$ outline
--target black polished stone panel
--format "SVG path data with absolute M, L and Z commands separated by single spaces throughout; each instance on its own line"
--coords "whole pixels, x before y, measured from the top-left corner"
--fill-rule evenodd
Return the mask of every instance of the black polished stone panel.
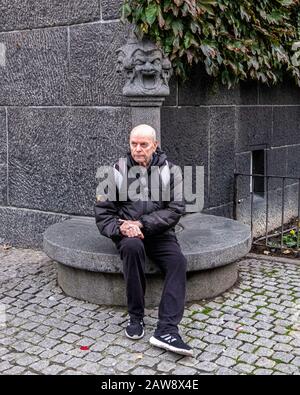
M 275 147 L 278 146 L 282 146 L 298 144 L 300 143 L 300 106 L 276 106 L 273 110 L 273 134 L 272 138 L 271 145 Z
M 9 191 L 10 203 L 15 206 L 72 214 L 93 215 L 93 205 L 95 200 L 96 182 L 96 171 L 98 166 L 110 164 L 126 153 L 128 136 L 131 126 L 130 113 L 128 109 L 75 108 L 71 109 L 61 108 L 11 108 L 9 112 Z
M 0 106 L 0 165 L 6 163 L 7 159 L 7 143 L 6 124 L 6 115 L 5 108 L 1 108 Z
M 189 74 L 189 79 L 184 83 L 179 83 L 179 105 L 184 106 L 207 105 L 223 105 L 240 104 L 240 92 L 239 87 L 229 89 L 225 86 L 217 82 L 206 73 L 202 65 L 196 65 L 191 70 Z
M 102 17 L 104 20 L 108 20 L 117 19 L 121 18 L 121 10 L 120 10 L 122 3 L 123 5 L 123 0 L 100 0 L 102 12 Z
M 209 133 L 210 137 L 209 144 L 210 156 L 209 164 L 210 168 L 209 173 L 209 206 L 212 207 L 217 206 L 231 202 L 233 198 L 234 158 L 235 152 L 234 144 L 236 131 L 236 121 L 235 107 L 211 107 L 209 115 Z
M 171 161 L 181 166 L 193 166 L 194 171 L 196 166 L 200 166 L 204 165 L 205 182 L 204 186 L 205 192 L 205 208 L 208 204 L 208 169 L 209 165 L 208 160 L 208 138 L 209 110 L 206 108 L 198 108 L 184 107 L 180 108 L 162 108 L 162 128 L 161 132 L 162 138 L 162 147 L 166 152 Z M 195 174 L 194 172 L 193 183 L 195 183 Z
M 236 149 L 237 152 L 242 152 L 247 151 L 253 149 L 253 146 L 261 146 L 259 145 L 267 146 L 270 144 L 272 133 L 272 124 L 273 126 L 272 117 L 272 107 L 264 106 L 243 106 L 241 107 L 237 107 L 237 126 Z
M 52 29 L 40 29 L 36 30 L 10 33 L 0 33 L 0 42 L 6 47 L 5 54 L 6 52 L 5 66 L 0 67 L 0 105 L 6 106 L 35 106 L 66 105 L 69 103 L 68 98 L 68 39 L 67 28 L 54 28 Z
M 20 30 L 41 27 L 47 27 L 61 25 L 68 25 L 93 21 L 100 18 L 100 9 L 98 0 L 27 0 L 0 0 L 0 32 L 3 31 Z
M 112 22 L 110 23 L 100 23 L 78 26 L 74 26 L 70 28 L 70 79 L 71 101 L 72 105 L 122 105 L 128 102 L 122 94 L 122 90 L 125 83 L 124 77 L 116 73 L 117 59 L 116 50 L 125 44 L 129 25 L 125 25 L 120 22 Z

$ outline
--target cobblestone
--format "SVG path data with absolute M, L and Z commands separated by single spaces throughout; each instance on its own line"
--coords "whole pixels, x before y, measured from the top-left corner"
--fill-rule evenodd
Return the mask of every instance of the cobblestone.
M 198 357 L 198 360 L 203 361 L 215 361 L 218 357 L 218 355 L 213 353 L 205 352 L 201 353 L 200 353 Z
M 65 368 L 65 367 L 60 365 L 54 364 L 51 365 L 42 370 L 43 374 L 48 375 L 56 375 L 63 371 Z
M 231 369 L 225 368 L 221 368 L 214 373 L 217 375 L 227 375 L 225 376 L 232 375 L 238 375 L 239 373 Z
M 259 347 L 255 352 L 256 355 L 263 357 L 271 357 L 269 356 L 273 355 L 274 351 L 275 350 L 264 347 Z
M 255 368 L 253 365 L 251 365 L 243 363 L 238 363 L 235 367 L 234 369 L 239 372 L 241 373 L 245 373 L 248 374 L 252 373 Z
M 263 369 L 259 368 L 259 369 L 254 370 L 253 374 L 256 375 L 272 375 L 273 373 L 273 371 L 268 369 Z
M 149 357 L 143 357 L 145 358 L 141 359 L 141 365 L 152 368 L 157 364 L 157 360 L 155 358 Z
M 275 369 L 279 371 L 288 375 L 295 374 L 296 372 L 299 376 L 299 368 L 294 365 L 288 364 L 277 364 L 275 367 Z
M 255 336 L 243 333 L 239 333 L 236 337 L 237 340 L 242 340 L 240 341 L 252 343 L 258 338 Z
M 259 357 L 257 355 L 249 353 L 244 353 L 246 354 L 243 354 L 238 358 L 239 362 L 243 362 L 249 364 L 254 364 L 254 363 Z
M 262 367 L 265 368 L 271 368 L 269 369 L 273 368 L 276 363 L 276 362 L 272 360 L 265 357 L 260 358 L 257 362 L 256 360 L 256 366 Z
M 272 355 L 272 359 L 275 360 L 285 363 L 289 363 L 294 357 L 294 356 L 288 353 L 282 352 L 276 352 Z
M 10 375 L 21 375 L 25 370 L 25 368 L 18 366 L 14 366 L 14 367 L 5 371 L 5 374 Z
M 212 373 L 217 370 L 218 367 L 219 366 L 214 363 L 210 362 L 201 362 L 195 367 L 201 371 Z
M 191 368 L 192 367 L 178 366 L 180 367 L 176 367 L 176 369 L 171 373 L 174 375 L 194 375 L 198 373 L 197 369 Z
M 244 344 L 238 348 L 244 352 L 249 353 L 253 353 L 254 351 L 257 347 L 255 344 L 245 343 Z
M 223 367 L 227 367 L 228 368 L 234 366 L 236 363 L 236 361 L 231 358 L 224 356 L 221 357 L 215 361 L 215 363 Z
M 45 360 L 41 360 L 43 361 L 38 360 L 40 361 L 34 363 L 30 365 L 30 368 L 38 372 L 41 372 L 49 366 L 50 362 L 51 361 Z
M 134 375 L 153 375 L 155 374 L 155 370 L 154 370 L 147 368 L 141 367 L 139 367 L 135 369 L 132 371 L 133 376 Z
M 117 371 L 126 373 L 131 370 L 135 367 L 135 364 L 132 362 L 124 361 L 122 361 L 118 363 L 116 368 L 117 370 Z
M 28 366 L 37 361 L 38 359 L 38 358 L 33 356 L 27 355 L 26 354 L 20 358 L 16 358 L 16 363 L 19 365 L 24 366 Z
M 298 367 L 300 367 L 300 357 L 297 357 L 292 360 L 292 364 Z
M 232 357 L 230 358 L 236 359 L 242 354 L 244 353 L 240 350 L 229 348 L 230 349 L 226 349 L 223 354 L 225 356 Z
M 75 369 L 79 367 L 80 366 L 84 365 L 85 362 L 80 358 L 72 357 L 71 359 L 66 361 L 65 364 L 67 366 L 71 368 L 74 368 Z
M 175 367 L 176 369 L 176 365 L 175 363 L 171 363 L 167 361 L 164 361 L 160 362 L 157 366 L 157 370 L 160 372 L 167 372 L 167 373 L 174 369 Z
M 278 335 L 275 336 L 271 339 L 276 342 L 287 343 L 288 343 L 294 339 L 290 336 Z
M 0 331 L 0 374 L 64 374 L 137 374 L 150 375 L 159 374 L 182 375 L 213 374 L 249 374 L 260 375 L 283 374 L 300 374 L 300 335 L 295 322 L 300 300 L 300 265 L 252 259 L 245 259 L 239 262 L 240 282 L 229 291 L 211 301 L 201 301 L 186 307 L 181 327 L 183 336 L 194 349 L 194 358 L 185 357 L 151 346 L 148 341 L 156 326 L 158 309 L 146 309 L 146 335 L 144 339 L 134 342 L 124 336 L 124 329 L 128 320 L 125 308 L 100 306 L 68 297 L 57 287 L 55 266 L 41 251 L 13 248 L 1 254 L 0 271 L 0 303 L 6 306 L 6 326 Z M 89 347 L 82 350 L 82 346 Z

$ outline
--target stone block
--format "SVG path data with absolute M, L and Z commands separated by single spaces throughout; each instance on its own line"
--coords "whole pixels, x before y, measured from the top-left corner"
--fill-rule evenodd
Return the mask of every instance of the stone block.
M 265 145 L 269 144 L 272 134 L 272 107 L 256 106 L 246 106 L 244 107 L 237 107 L 237 128 L 236 151 L 239 152 L 247 151 L 254 146 Z
M 45 108 L 41 109 L 35 108 L 11 108 L 8 113 L 9 123 L 9 177 L 10 201 L 12 205 L 21 207 L 52 211 L 63 211 L 67 202 L 68 192 L 68 145 L 69 115 L 68 110 L 61 108 Z
M 0 207 L 0 216 L 1 220 L 0 225 L 0 239 L 14 246 L 21 247 L 42 249 L 43 233 L 50 225 L 71 217 L 61 214 L 46 213 L 39 211 L 21 209 L 9 207 Z
M 70 28 L 70 85 L 71 103 L 74 105 L 119 105 L 128 103 L 126 98 L 122 94 L 122 90 L 125 82 L 122 76 L 116 73 L 117 59 L 116 50 L 120 47 L 125 44 L 129 25 L 125 25 L 120 22 L 113 22 L 111 23 L 95 23 L 90 25 L 74 26 Z
M 266 105 L 295 105 L 295 104 L 299 105 L 300 103 L 299 87 L 296 86 L 295 82 L 291 79 L 286 77 L 283 82 L 274 87 L 268 87 L 265 85 L 259 84 L 259 104 Z
M 266 150 L 266 155 L 267 171 L 268 175 L 283 176 L 287 176 L 287 171 L 288 151 L 287 147 L 280 147 L 272 149 Z M 282 178 L 269 178 L 269 190 L 271 190 L 282 187 Z
M 0 165 L 6 163 L 7 159 L 7 144 L 6 125 L 6 114 L 5 109 L 0 107 Z
M 274 107 L 273 114 L 273 134 L 271 144 L 273 146 L 283 146 L 296 144 L 300 144 L 300 106 L 283 106 L 279 107 Z
M 6 205 L 7 203 L 7 144 L 6 123 L 6 113 L 4 108 L 0 108 L 0 205 Z
M 291 146 L 287 147 L 287 168 L 286 172 L 288 176 L 296 177 L 300 177 L 300 159 L 299 161 L 300 155 L 300 145 L 293 145 L 295 146 Z M 293 183 L 296 181 L 294 180 L 288 180 L 288 183 Z
M 68 49 L 67 28 L 58 28 L 54 29 L 49 29 L 9 33 L 0 33 L 0 43 L 4 43 L 6 47 L 6 58 L 5 67 L 0 67 L 0 79 L 1 83 L 0 98 L 0 105 L 16 106 L 43 105 L 64 105 L 68 104 Z
M 123 2 L 122 0 L 101 0 L 100 3 L 101 3 L 102 17 L 105 20 L 110 20 L 117 19 L 121 18 L 121 13 L 120 9 Z
M 242 203 L 242 200 L 249 197 L 250 193 L 251 177 L 244 175 L 236 176 L 236 204 L 237 206 Z M 251 174 L 251 156 L 252 156 L 251 152 L 243 152 L 245 153 L 235 154 L 235 172 L 245 174 Z
M 251 172 L 251 153 L 249 150 L 248 152 L 238 153 L 235 156 L 235 172 L 237 173 L 250 174 Z
M 0 43 L 0 65 L 1 67 L 5 67 L 6 63 L 6 47 L 4 43 Z
M 235 127 L 235 108 L 229 106 L 227 107 L 211 107 L 209 110 L 209 130 L 210 140 L 209 144 L 210 148 L 209 173 L 209 207 L 212 207 L 225 204 L 233 201 L 234 155 Z
M 203 65 L 196 65 L 191 70 L 189 79 L 184 84 L 180 83 L 179 86 L 179 105 L 185 106 L 189 105 L 193 106 L 198 105 L 221 105 L 238 104 L 240 101 L 240 95 L 238 86 L 237 88 L 229 89 L 225 86 L 216 82 L 215 80 L 208 76 L 203 67 Z
M 31 208 L 48 211 L 87 215 L 93 215 L 93 205 L 95 200 L 96 182 L 95 176 L 98 166 L 114 162 L 127 151 L 127 140 L 131 125 L 130 120 L 130 110 L 125 108 L 121 109 L 81 108 L 11 108 L 9 113 L 9 188 L 10 204 L 21 207 Z
M 69 191 L 67 199 L 67 203 L 66 212 L 87 215 L 94 215 L 93 206 L 95 198 L 97 183 L 95 178 L 97 169 L 100 165 L 111 165 L 117 161 L 119 157 L 125 157 L 128 150 L 128 145 L 129 133 L 131 128 L 130 108 L 82 109 L 74 109 L 70 111 L 71 120 L 70 123 L 68 153 Z
M 177 83 L 177 79 L 174 74 L 169 81 L 170 95 L 166 97 L 164 102 L 163 105 L 164 106 L 176 106 L 177 102 L 177 88 L 178 90 Z
M 243 105 L 257 105 L 258 103 L 258 83 L 254 81 L 241 81 L 239 86 L 240 90 L 240 104 Z
M 68 25 L 93 21 L 100 18 L 100 9 L 98 0 L 82 0 L 62 1 L 56 0 L 52 1 L 44 0 L 15 0 L 13 1 L 5 0 L 0 1 L 0 31 L 5 31 L 20 30 L 41 27 L 47 27 L 61 25 Z
M 0 205 L 6 205 L 7 203 L 7 165 L 5 164 L 0 164 Z
M 180 166 L 200 166 L 204 165 L 205 183 L 205 194 L 204 199 L 206 208 L 208 200 L 208 191 L 208 132 L 209 112 L 208 108 L 182 107 L 180 108 L 162 108 L 162 115 L 161 119 L 162 129 L 162 146 L 171 161 Z M 195 176 L 192 181 L 195 183 Z

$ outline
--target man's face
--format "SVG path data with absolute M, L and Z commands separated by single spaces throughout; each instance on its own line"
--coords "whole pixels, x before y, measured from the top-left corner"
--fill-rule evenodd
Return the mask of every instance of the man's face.
M 130 138 L 130 145 L 131 155 L 136 162 L 141 166 L 147 166 L 150 162 L 152 155 L 155 151 L 157 147 L 157 142 L 153 141 L 153 139 L 149 137 L 135 136 L 134 136 Z

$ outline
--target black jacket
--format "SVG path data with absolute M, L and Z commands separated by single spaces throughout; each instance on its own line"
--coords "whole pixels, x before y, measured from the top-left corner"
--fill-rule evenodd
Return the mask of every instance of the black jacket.
M 159 195 L 159 199 L 152 201 L 150 195 L 151 185 L 147 186 L 150 187 L 142 190 L 149 196 L 147 201 L 132 199 L 128 197 L 126 201 L 120 201 L 118 189 L 116 201 L 96 201 L 94 208 L 96 224 L 101 234 L 105 236 L 116 240 L 122 237 L 119 227 L 120 225 L 119 219 L 130 220 L 139 220 L 143 225 L 142 231 L 145 237 L 167 232 L 174 233 L 174 228 L 185 211 L 185 204 L 178 191 L 182 190 L 182 181 L 173 175 L 172 169 L 175 170 L 174 165 L 167 161 L 166 154 L 158 148 L 154 154 L 149 168 L 143 170 L 147 171 L 149 185 L 151 180 L 151 172 L 157 170 L 159 173 L 159 184 L 156 184 Z M 128 188 L 135 180 L 135 185 L 139 185 L 139 188 L 143 188 L 142 177 L 138 175 L 134 179 L 128 178 Z M 134 166 L 138 165 L 129 153 L 127 155 L 127 163 L 125 162 L 128 171 Z M 119 176 L 121 173 L 121 179 L 125 178 L 124 173 L 118 163 L 117 162 L 114 166 Z M 168 201 L 164 201 L 162 193 L 169 188 L 170 193 Z M 151 169 L 151 165 L 156 167 Z

